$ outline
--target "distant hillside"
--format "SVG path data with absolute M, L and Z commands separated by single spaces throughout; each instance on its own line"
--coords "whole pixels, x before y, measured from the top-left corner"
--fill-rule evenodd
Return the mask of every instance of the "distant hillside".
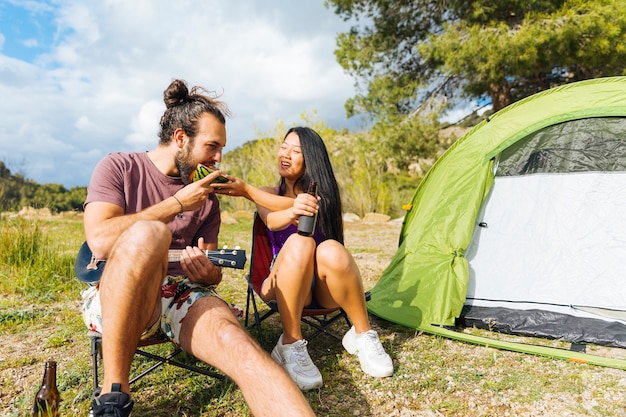
M 32 180 L 26 179 L 22 174 L 12 174 L 3 161 L 0 161 L 0 211 L 18 211 L 24 207 L 43 208 L 47 208 L 53 213 L 78 210 L 82 210 L 82 206 L 86 196 L 86 187 L 74 187 L 68 191 L 64 186 L 57 184 L 39 184 Z
M 361 216 L 367 213 L 378 213 L 399 217 L 403 215 L 402 205 L 409 203 L 418 184 L 439 156 L 455 141 L 470 129 L 468 120 L 463 120 L 463 125 L 453 125 L 435 131 L 434 138 L 428 139 L 428 130 L 417 131 L 408 135 L 415 144 L 405 147 L 406 138 L 392 136 L 389 142 L 396 145 L 383 144 L 371 134 L 367 132 L 336 131 L 325 127 L 323 123 L 313 126 L 324 138 L 341 189 L 344 212 L 351 212 Z M 74 187 L 69 190 L 59 184 L 39 184 L 18 173 L 14 174 L 0 160 L 0 211 L 17 212 L 24 207 L 47 208 L 53 213 L 82 210 L 87 191 L 87 187 Z M 277 133 L 270 137 L 249 141 L 237 148 L 226 153 L 221 168 L 230 174 L 243 179 L 254 186 L 277 184 L 276 156 L 285 128 L 280 125 L 275 128 Z M 253 205 L 243 198 L 221 198 L 223 208 L 228 211 L 253 210 Z M 421 146 L 419 135 L 424 135 L 423 142 L 432 141 L 428 146 Z M 475 118 L 470 122 L 478 122 L 481 118 Z

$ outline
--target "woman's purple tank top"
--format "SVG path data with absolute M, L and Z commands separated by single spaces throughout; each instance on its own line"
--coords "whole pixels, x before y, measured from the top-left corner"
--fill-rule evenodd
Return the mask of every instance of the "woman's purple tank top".
M 279 252 L 289 236 L 294 233 L 297 233 L 297 226 L 290 224 L 287 228 L 280 230 L 274 231 L 268 230 L 268 234 L 269 242 L 271 246 L 273 256 L 275 257 Z M 325 240 L 324 236 L 319 225 L 317 225 L 313 237 L 317 245 L 318 245 Z
M 294 233 L 297 233 L 297 226 L 291 224 L 284 229 L 276 231 L 272 231 L 268 229 L 268 237 L 271 247 L 274 258 L 279 252 L 289 236 Z M 318 222 L 313 237 L 317 245 L 318 245 L 325 240 L 323 233 Z

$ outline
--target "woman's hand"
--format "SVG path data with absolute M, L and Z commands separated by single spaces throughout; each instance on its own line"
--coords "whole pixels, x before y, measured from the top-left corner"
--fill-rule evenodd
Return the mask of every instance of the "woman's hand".
M 269 209 L 271 211 L 280 211 L 292 208 L 294 198 L 277 195 L 277 191 L 276 187 L 271 187 L 267 186 L 261 187 L 255 187 L 247 183 L 243 180 L 229 175 L 222 174 L 231 181 L 228 183 L 211 183 L 215 193 L 225 195 L 238 197 L 241 196 L 254 203 L 257 207 L 257 211 L 261 211 L 262 207 Z
M 228 175 L 221 173 L 225 177 L 230 181 L 227 183 L 213 183 L 211 184 L 216 194 L 220 194 L 232 196 L 242 196 L 248 198 L 247 188 L 248 184 L 244 181 L 238 178 Z
M 298 194 L 294 200 L 292 208 L 292 220 L 296 220 L 300 215 L 312 216 L 317 213 L 319 208 L 318 203 L 319 198 L 311 195 L 307 193 Z

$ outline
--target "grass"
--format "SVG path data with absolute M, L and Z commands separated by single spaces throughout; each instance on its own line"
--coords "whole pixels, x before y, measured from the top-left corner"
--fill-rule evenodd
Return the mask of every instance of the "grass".
M 376 379 L 363 375 L 356 358 L 346 353 L 337 341 L 321 335 L 309 343 L 309 352 L 324 376 L 324 388 L 304 394 L 319 416 L 383 416 L 396 417 L 429 416 L 625 416 L 626 372 L 618 370 L 487 348 L 425 334 L 372 317 L 372 323 L 394 361 L 396 372 L 392 378 Z M 72 261 L 83 239 L 81 216 L 74 214 L 66 214 L 36 221 L 0 216 L 0 404 L 0 416 L 26 416 L 41 382 L 45 360 L 58 361 L 58 384 L 62 398 L 61 415 L 86 415 L 92 393 L 89 343 L 80 313 L 80 292 L 84 287 L 74 278 Z M 250 416 L 239 388 L 229 380 L 221 381 L 166 366 L 133 385 L 136 403 L 134 416 Z M 362 272 L 366 289 L 373 287 L 397 247 L 398 224 L 375 225 L 356 223 L 347 225 L 346 244 L 353 252 Z M 245 271 L 228 269 L 219 290 L 225 298 L 245 308 Z M 243 217 L 237 224 L 223 224 L 220 243 L 249 250 L 251 219 Z M 280 334 L 277 315 L 263 322 L 268 351 Z M 136 359 L 135 367 L 146 367 L 147 359 Z M 151 347 L 159 352 L 169 351 L 169 345 Z M 539 343 L 537 339 L 528 338 L 529 343 Z M 621 348 L 617 354 L 626 355 Z

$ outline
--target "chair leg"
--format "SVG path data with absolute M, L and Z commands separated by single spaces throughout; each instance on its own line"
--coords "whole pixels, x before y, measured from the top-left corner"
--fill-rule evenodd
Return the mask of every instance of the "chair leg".
M 312 339 L 317 336 L 321 333 L 324 333 L 330 336 L 339 341 L 341 341 L 341 336 L 339 336 L 328 328 L 337 321 L 344 318 L 349 329 L 352 325 L 346 313 L 342 310 L 340 312 L 329 318 L 325 316 L 321 319 L 314 316 L 305 316 L 301 317 L 301 321 L 305 323 L 316 330 L 313 333 L 307 336 L 307 340 Z
M 94 397 L 98 396 L 101 390 L 99 383 L 99 378 L 98 374 L 99 368 L 99 364 L 98 362 L 101 355 L 101 336 L 90 336 L 91 342 L 92 369 L 93 391 Z
M 178 347 L 172 352 L 164 357 L 152 354 L 143 350 L 137 349 L 135 353 L 158 362 L 152 366 L 130 380 L 129 383 L 131 384 L 163 365 L 167 364 L 212 377 L 219 380 L 224 380 L 224 375 L 213 372 L 208 369 L 186 364 L 173 358 L 182 352 L 182 349 Z
M 248 287 L 246 304 L 245 315 L 244 323 L 244 327 L 248 328 L 249 312 L 251 301 L 251 297 L 250 288 Z
M 352 326 L 352 324 L 350 320 L 344 310 L 342 316 L 345 320 L 346 324 L 348 328 L 348 331 Z
M 165 364 L 168 364 L 220 380 L 224 380 L 225 376 L 216 372 L 214 372 L 207 368 L 202 368 L 194 365 L 190 365 L 173 358 L 182 352 L 182 348 L 177 347 L 174 351 L 165 356 L 160 356 L 144 351 L 139 348 L 136 349 L 135 353 L 153 360 L 157 362 L 149 368 L 130 379 L 129 384 L 133 383 Z M 91 342 L 93 394 L 95 398 L 100 395 L 101 389 L 99 382 L 99 365 L 101 358 L 102 340 L 100 335 L 95 333 L 89 335 Z
M 252 300 L 253 308 L 255 323 L 257 330 L 259 341 L 262 348 L 264 348 L 264 341 L 262 333 L 261 324 L 261 318 L 260 318 L 255 298 L 253 293 L 250 295 Z
M 248 328 L 248 319 L 249 305 L 252 304 L 254 320 L 254 324 L 257 330 L 258 339 L 260 344 L 262 348 L 266 348 L 265 347 L 264 341 L 262 333 L 261 322 L 267 317 L 274 313 L 271 311 L 265 314 L 262 318 L 259 314 L 255 298 L 253 289 L 248 288 L 248 293 L 246 311 L 245 327 Z

